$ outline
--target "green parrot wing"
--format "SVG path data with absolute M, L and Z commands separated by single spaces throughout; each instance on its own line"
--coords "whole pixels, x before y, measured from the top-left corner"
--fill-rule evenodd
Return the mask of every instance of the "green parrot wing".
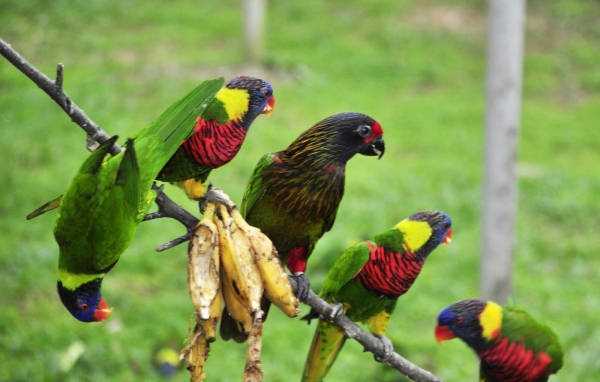
M 205 81 L 180 100 L 176 102 L 164 112 L 151 124 L 133 137 L 136 149 L 140 172 L 140 184 L 142 192 L 148 190 L 162 168 L 177 151 L 183 141 L 190 137 L 194 130 L 197 119 L 203 115 L 214 96 L 223 85 L 223 78 Z
M 261 198 L 262 198 L 266 191 L 266 189 L 263 185 L 262 176 L 264 170 L 269 166 L 273 165 L 274 159 L 277 155 L 277 153 L 270 153 L 264 155 L 257 164 L 251 176 L 243 197 L 240 212 L 246 219 Z
M 196 118 L 202 115 L 217 92 L 223 86 L 224 80 L 223 78 L 205 81 L 184 97 L 172 105 L 155 120 L 154 122 L 134 136 L 133 139 L 143 139 L 149 136 L 156 136 L 163 142 L 172 142 L 177 149 L 182 141 L 190 137 L 193 132 L 193 128 L 195 124 Z M 190 116 L 194 123 L 190 124 Z
M 156 170 L 158 166 L 162 167 L 177 150 L 182 141 L 188 138 L 192 134 L 196 119 L 204 113 L 214 96 L 223 85 L 223 78 L 205 81 L 184 97 L 172 105 L 151 124 L 136 134 L 133 138 L 140 149 L 135 158 L 141 158 L 144 164 L 138 174 L 140 181 L 144 180 L 142 188 L 147 188 L 146 185 L 153 180 L 160 168 Z M 27 220 L 32 219 L 60 206 L 63 196 L 60 196 L 46 203 L 28 215 Z M 109 160 L 107 165 L 120 166 L 120 162 Z M 97 167 L 102 166 L 102 160 L 98 163 L 94 162 Z
M 369 247 L 376 247 L 375 243 L 368 241 L 363 241 L 347 249 L 336 261 L 328 273 L 324 281 L 320 294 L 322 298 L 329 302 L 333 302 L 331 299 L 335 300 L 335 296 L 349 281 L 353 279 L 369 260 L 371 250 Z

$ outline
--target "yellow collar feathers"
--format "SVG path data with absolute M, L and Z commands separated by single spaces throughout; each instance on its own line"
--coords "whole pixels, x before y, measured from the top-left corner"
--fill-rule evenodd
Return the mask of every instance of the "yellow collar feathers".
M 406 244 L 411 252 L 413 252 L 419 249 L 428 241 L 432 234 L 432 230 L 430 226 L 427 222 L 421 221 L 413 221 L 406 219 L 400 222 L 394 227 L 403 233 L 404 239 Z
M 248 111 L 249 99 L 249 94 L 247 90 L 243 89 L 231 89 L 224 87 L 219 90 L 219 92 L 214 96 L 223 103 L 225 109 L 228 116 L 228 120 L 238 120 Z

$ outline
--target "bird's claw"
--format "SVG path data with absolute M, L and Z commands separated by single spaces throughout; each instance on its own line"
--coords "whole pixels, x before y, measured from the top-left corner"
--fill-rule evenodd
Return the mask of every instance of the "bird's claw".
M 302 302 L 307 299 L 310 289 L 310 285 L 309 281 L 303 273 L 293 275 L 289 276 L 295 280 L 297 285 L 295 292 L 297 298 Z
M 306 321 L 309 326 L 310 324 L 313 319 L 320 319 L 320 315 L 319 314 L 316 310 L 312 309 L 311 310 L 307 315 L 303 316 L 300 320 L 302 321 Z
M 222 196 L 223 195 L 222 191 L 218 188 L 210 184 L 207 189 L 205 193 L 199 200 L 199 209 L 201 214 L 204 214 L 204 212 L 208 203 L 213 203 L 226 206 L 228 212 L 230 212 L 235 206 L 229 199 Z
M 339 302 L 337 302 L 330 305 L 330 309 L 326 317 L 322 317 L 326 320 L 332 322 L 344 314 L 344 307 L 343 303 Z
M 393 344 L 386 336 L 382 335 L 375 335 L 380 341 L 382 345 L 383 349 L 383 354 L 380 358 L 378 355 L 374 355 L 375 362 L 376 361 L 382 363 L 386 363 L 391 357 L 394 353 L 394 349 Z

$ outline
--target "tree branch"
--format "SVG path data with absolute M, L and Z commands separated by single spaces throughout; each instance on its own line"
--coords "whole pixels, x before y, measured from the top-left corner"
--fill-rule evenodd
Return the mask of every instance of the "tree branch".
M 7 43 L 0 38 L 0 54 L 5 58 L 43 90 L 70 116 L 72 121 L 81 127 L 88 134 L 87 147 L 90 152 L 93 148 L 93 142 L 102 143 L 110 138 L 108 134 L 88 117 L 68 96 L 62 88 L 63 80 L 64 65 L 59 63 L 57 67 L 56 80 L 54 81 L 38 70 L 26 60 Z M 162 251 L 175 246 L 189 240 L 191 230 L 199 220 L 170 199 L 162 190 L 162 186 L 158 187 L 153 183 L 153 188 L 157 193 L 156 203 L 159 209 L 158 213 L 150 214 L 151 218 L 145 217 L 144 221 L 158 218 L 167 217 L 177 220 L 187 228 L 188 234 L 157 247 L 157 251 Z M 123 150 L 119 145 L 114 144 L 111 150 L 111 155 L 116 155 Z
M 0 38 L 0 52 L 5 58 L 43 90 L 70 116 L 72 121 L 77 124 L 98 143 L 102 143 L 110 137 L 95 123 L 85 114 L 83 110 L 73 103 L 66 93 L 62 90 L 63 78 L 63 70 L 64 66 L 59 63 L 57 67 L 56 80 L 55 82 L 38 70 L 13 49 L 10 45 Z M 111 150 L 112 156 L 117 154 L 122 150 L 116 143 Z
M 330 322 L 344 330 L 345 337 L 353 339 L 363 345 L 366 351 L 373 353 L 376 357 L 383 358 L 385 354 L 385 349 L 380 339 L 368 333 L 346 316 L 340 315 Z M 442 382 L 442 380 L 425 370 L 420 368 L 396 353 L 393 353 L 385 362 L 389 365 L 412 380 L 418 382 Z M 309 291 L 308 297 L 302 302 L 319 313 L 323 317 L 330 317 L 332 312 L 332 306 L 313 292 Z M 297 286 L 296 280 L 290 277 L 290 282 L 295 293 Z
M 20 55 L 8 44 L 0 38 L 0 54 L 5 58 L 43 90 L 70 116 L 72 121 L 81 127 L 89 136 L 87 147 L 91 147 L 89 140 L 102 143 L 110 138 L 107 133 L 99 126 L 92 121 L 68 96 L 62 88 L 64 66 L 59 63 L 57 67 L 56 80 L 52 80 L 38 70 Z M 177 220 L 188 229 L 188 233 L 156 248 L 158 252 L 175 246 L 189 240 L 193 228 L 199 220 L 173 201 L 163 192 L 162 188 L 153 183 L 153 189 L 158 193 L 155 201 L 158 206 L 158 211 L 147 215 L 144 221 L 167 217 Z M 331 321 L 344 330 L 346 337 L 354 339 L 363 345 L 366 350 L 381 358 L 384 356 L 384 349 L 381 340 L 369 334 L 346 316 L 342 315 Z M 429 372 L 418 367 L 394 352 L 385 362 L 392 367 L 413 380 L 419 382 L 441 382 L 441 380 Z M 304 302 L 324 317 L 328 317 L 331 313 L 331 306 L 310 290 L 309 295 Z M 116 155 L 123 149 L 115 143 L 111 151 L 111 155 Z M 294 291 L 297 286 L 294 279 L 290 278 Z

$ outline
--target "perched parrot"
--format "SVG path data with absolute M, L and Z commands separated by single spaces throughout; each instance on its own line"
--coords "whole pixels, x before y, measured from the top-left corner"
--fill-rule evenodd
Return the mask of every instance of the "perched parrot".
M 353 321 L 368 323 L 372 333 L 381 339 L 387 352 L 382 361 L 394 352 L 391 341 L 384 336 L 390 318 L 399 297 L 408 291 L 418 276 L 429 254 L 441 244 L 449 244 L 452 236 L 451 219 L 444 213 L 437 211 L 424 211 L 412 215 L 398 223 L 393 229 L 374 236 L 347 249 L 336 261 L 326 276 L 319 296 L 330 303 L 337 303 L 334 307 Z M 327 321 L 319 320 L 304 369 L 302 381 L 321 381 L 330 369 L 346 340 L 343 330 Z M 311 311 L 304 319 L 310 323 L 311 319 L 318 318 L 318 313 Z
M 356 154 L 382 157 L 385 147 L 380 124 L 368 116 L 360 113 L 341 113 L 324 119 L 303 133 L 283 151 L 264 155 L 257 164 L 245 192 L 240 211 L 250 225 L 260 228 L 274 243 L 282 262 L 286 265 L 298 282 L 300 291 L 297 296 L 302 300 L 308 295 L 309 284 L 304 274 L 308 258 L 321 236 L 332 228 L 344 191 L 346 163 Z M 236 342 L 243 342 L 248 336 L 237 331 L 237 327 L 229 315 L 223 314 L 220 332 L 223 339 L 233 338 Z M 267 313 L 271 303 L 264 297 L 262 309 Z
M 113 157 L 107 155 L 118 137 L 113 137 L 99 146 L 84 162 L 71 182 L 61 200 L 54 232 L 59 248 L 59 256 L 57 289 L 62 302 L 74 317 L 83 322 L 100 321 L 107 318 L 112 311 L 101 297 L 101 284 L 106 273 L 114 266 L 131 242 L 136 229 L 157 194 L 150 188 L 158 173 L 179 147 L 193 132 L 196 120 L 205 112 L 207 105 L 223 83 L 222 79 L 205 82 L 164 112 L 158 119 L 127 142 L 125 151 Z
M 480 382 L 548 382 L 549 375 L 557 373 L 562 366 L 563 355 L 558 338 L 549 327 L 536 321 L 522 309 L 515 307 L 502 307 L 494 302 L 471 299 L 467 299 L 448 306 L 438 316 L 438 324 L 435 330 L 435 337 L 440 342 L 458 337 L 474 350 L 481 360 Z
M 254 119 L 260 114 L 270 114 L 274 108 L 275 102 L 271 85 L 267 82 L 261 79 L 245 76 L 240 76 L 234 78 L 221 88 L 206 108 L 204 114 L 198 118 L 190 137 L 183 142 L 179 148 L 157 175 L 157 180 L 174 183 L 185 190 L 190 199 L 199 199 L 205 192 L 205 183 L 211 170 L 223 166 L 233 159 L 241 147 L 247 132 Z M 62 199 L 61 195 L 37 209 L 26 217 L 30 220 L 59 206 Z
M 223 166 L 233 159 L 241 147 L 252 122 L 260 114 L 270 114 L 274 108 L 275 100 L 272 87 L 269 83 L 261 79 L 244 76 L 240 76 L 231 80 L 217 94 L 194 129 L 194 134 L 182 144 L 180 148 L 159 173 L 157 180 L 174 183 L 185 190 L 189 198 L 198 200 L 206 191 L 205 183 L 211 170 Z

